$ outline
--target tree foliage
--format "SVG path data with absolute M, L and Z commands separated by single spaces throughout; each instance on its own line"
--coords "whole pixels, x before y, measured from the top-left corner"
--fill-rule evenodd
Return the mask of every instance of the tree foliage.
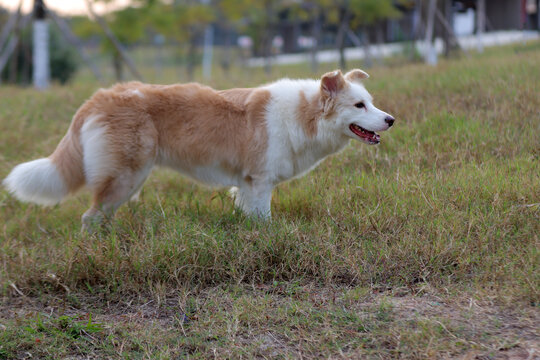
M 394 0 L 350 0 L 350 5 L 352 17 L 351 22 L 352 27 L 371 25 L 380 20 L 399 16 L 399 12 L 394 5 Z
M 313 55 L 319 48 L 326 30 L 334 33 L 336 45 L 343 54 L 347 29 L 364 28 L 378 23 L 383 19 L 396 17 L 401 14 L 395 5 L 411 0 L 133 0 L 131 7 L 125 8 L 106 15 L 106 20 L 119 41 L 127 45 L 150 39 L 152 35 L 160 34 L 170 41 L 179 44 L 178 51 L 186 61 L 190 77 L 197 61 L 198 47 L 202 42 L 202 35 L 209 24 L 214 24 L 224 33 L 225 58 L 222 63 L 225 70 L 230 62 L 230 48 L 233 43 L 232 38 L 233 34 L 248 34 L 253 40 L 254 53 L 268 58 L 272 53 L 272 41 L 279 31 L 284 22 L 311 24 L 311 35 L 314 39 Z M 75 22 L 75 32 L 84 38 L 100 37 L 103 52 L 118 57 L 115 49 L 99 27 L 90 21 L 79 20 Z M 106 3 L 111 0 L 92 0 L 96 2 Z
M 201 33 L 209 23 L 218 23 L 239 33 L 245 33 L 252 36 L 256 45 L 261 46 L 265 36 L 272 33 L 273 28 L 283 19 L 282 14 L 287 13 L 289 17 L 305 22 L 314 21 L 315 17 L 322 17 L 327 25 L 339 25 L 344 20 L 343 13 L 346 9 L 348 25 L 352 28 L 371 25 L 382 19 L 397 17 L 401 14 L 394 6 L 411 0 L 242 0 L 209 0 L 205 2 L 198 0 L 134 0 L 133 6 L 110 13 L 105 17 L 111 28 L 120 41 L 126 44 L 132 44 L 144 39 L 147 33 L 159 33 L 174 41 L 183 42 L 190 41 L 194 35 Z M 76 33 L 83 37 L 104 36 L 98 26 L 89 22 L 78 21 L 75 28 Z M 110 44 L 104 40 L 103 45 L 105 51 L 110 51 Z M 95 2 L 107 3 L 111 0 L 95 0 Z

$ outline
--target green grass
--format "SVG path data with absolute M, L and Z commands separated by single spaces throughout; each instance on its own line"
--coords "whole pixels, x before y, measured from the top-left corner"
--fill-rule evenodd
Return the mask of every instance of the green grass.
M 373 148 L 355 142 L 305 177 L 279 186 L 273 194 L 273 222 L 260 224 L 235 212 L 226 191 L 203 188 L 168 170 L 156 170 L 144 187 L 141 202 L 122 207 L 108 230 L 92 237 L 80 234 L 80 217 L 90 203 L 86 192 L 51 209 L 20 203 L 2 190 L 0 200 L 0 359 L 31 356 L 52 359 L 97 354 L 101 358 L 254 358 L 337 358 L 435 358 L 469 356 L 503 357 L 537 349 L 538 332 L 532 325 L 539 320 L 540 148 L 540 50 L 537 43 L 489 50 L 481 55 L 443 62 L 435 68 L 418 65 L 369 69 L 371 77 L 366 83 L 378 106 L 398 119 L 392 131 L 382 134 L 382 145 Z M 4 178 L 15 164 L 49 154 L 66 131 L 72 114 L 98 86 L 83 73 L 72 85 L 45 92 L 0 86 L 0 177 Z M 309 77 L 304 65 L 275 68 L 270 79 L 258 69 L 234 70 L 228 77 L 219 74 L 209 83 L 218 88 L 254 85 L 284 76 Z M 170 82 L 176 70 L 166 69 L 162 82 Z

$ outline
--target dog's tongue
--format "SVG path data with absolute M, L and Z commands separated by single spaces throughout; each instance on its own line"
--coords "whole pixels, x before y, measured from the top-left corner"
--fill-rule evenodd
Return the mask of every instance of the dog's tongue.
M 373 143 L 379 143 L 380 141 L 380 136 L 376 133 L 372 131 L 367 130 L 361 127 L 351 123 L 350 127 L 351 131 L 361 138 Z

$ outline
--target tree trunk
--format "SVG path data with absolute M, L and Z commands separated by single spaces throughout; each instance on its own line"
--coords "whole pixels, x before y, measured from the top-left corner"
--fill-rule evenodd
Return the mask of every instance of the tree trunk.
M 211 77 L 212 69 L 213 47 L 214 39 L 213 41 L 214 32 L 212 24 L 207 24 L 204 33 L 203 57 L 202 60 L 202 71 L 204 79 L 208 79 Z
M 426 63 L 430 65 L 436 65 L 437 61 L 437 55 L 433 45 L 434 19 L 435 21 L 436 4 L 437 0 L 430 0 L 428 7 L 427 18 L 426 32 L 425 43 L 425 52 L 424 54 Z
M 21 47 L 19 42 L 15 48 L 15 49 L 11 57 L 9 69 L 9 77 L 8 81 L 13 84 L 19 83 L 18 82 L 18 73 L 19 55 L 20 49 Z
M 18 75 L 19 55 L 21 47 L 21 42 L 18 42 L 11 56 L 9 68 L 9 75 L 8 82 L 14 84 L 18 83 Z M 22 28 L 18 27 L 15 30 L 15 36 L 19 38 L 20 38 L 21 33 L 21 29 Z
M 266 32 L 263 38 L 263 48 L 264 66 L 264 70 L 266 75 L 270 75 L 271 73 L 271 57 L 272 41 L 272 37 L 270 31 Z
M 540 0 L 538 0 L 537 3 L 537 29 L 540 33 Z
M 312 28 L 312 34 L 313 44 L 311 50 L 311 70 L 314 74 L 318 72 L 318 60 L 317 58 L 319 47 L 321 31 L 321 26 L 320 11 L 318 6 L 316 6 L 314 12 Z
M 483 52 L 483 34 L 485 30 L 485 0 L 478 0 L 476 13 L 477 12 L 477 47 L 478 52 Z
M 368 27 L 363 25 L 362 30 L 362 41 L 364 46 L 365 60 L 364 66 L 368 68 L 373 66 L 373 60 L 371 52 L 370 42 L 369 38 Z
M 264 70 L 266 75 L 270 75 L 271 71 L 271 59 L 272 41 L 274 33 L 273 23 L 274 21 L 274 7 L 273 0 L 265 0 L 264 3 L 266 14 L 266 27 L 260 29 L 263 33 L 262 41 L 264 62 Z
M 377 60 L 377 61 L 379 65 L 381 64 L 383 59 L 382 46 L 383 46 L 385 42 L 384 35 L 384 24 L 386 24 L 382 21 L 378 21 L 375 26 L 376 34 L 376 44 L 378 45 Z
M 118 53 L 120 58 L 124 61 L 128 68 L 135 77 L 140 80 L 145 81 L 141 75 L 136 68 L 134 63 L 128 55 L 124 47 L 118 40 L 110 28 L 105 21 L 101 16 L 97 15 L 93 9 L 92 0 L 86 0 L 86 4 L 89 12 L 96 21 L 105 33 Z
M 267 38 L 266 41 L 264 51 L 264 60 L 265 58 L 264 65 L 264 70 L 266 75 L 270 75 L 271 73 L 271 47 L 272 47 L 270 39 Z
M 160 79 L 162 77 L 163 73 L 163 56 L 164 38 L 160 35 L 156 35 L 154 39 L 155 53 L 155 77 L 156 79 Z
M 338 48 L 339 54 L 339 66 L 344 72 L 346 69 L 346 61 L 344 52 L 345 50 L 345 35 L 348 27 L 349 15 L 349 10 L 347 5 L 345 8 L 340 8 L 340 23 L 336 40 L 336 44 Z
M 196 49 L 196 36 L 192 33 L 194 32 L 193 30 L 189 40 L 187 57 L 186 68 L 187 76 L 189 81 L 192 81 L 194 76 L 195 63 Z
M 31 65 L 31 60 L 32 56 L 30 46 L 26 43 L 23 47 L 23 58 L 22 83 L 25 84 L 30 84 L 31 80 L 31 70 L 32 72 Z
M 461 49 L 465 54 L 467 54 L 466 50 L 461 48 L 458 40 L 455 34 L 451 25 L 453 16 L 452 11 L 451 4 L 450 0 L 445 0 L 445 6 L 444 13 L 436 9 L 436 15 L 443 29 L 445 36 L 444 35 L 445 55 L 447 57 L 449 57 L 453 51 Z
M 123 71 L 123 67 L 122 60 L 120 54 L 116 51 L 115 50 L 112 56 L 113 66 L 113 68 L 115 73 L 115 77 L 117 81 L 122 81 L 124 80 Z
M 444 51 L 444 55 L 447 59 L 449 57 L 452 49 L 452 35 L 449 30 L 445 27 L 443 27 L 443 33 Z M 451 0 L 444 0 L 441 5 L 441 11 L 444 15 L 444 19 L 448 24 L 452 23 L 451 15 L 452 7 Z
M 222 69 L 226 75 L 227 76 L 229 75 L 231 62 L 231 53 L 232 35 L 232 31 L 230 25 L 227 23 L 224 27 L 225 34 L 223 58 L 222 57 L 221 65 Z
M 417 41 L 419 37 L 421 25 L 422 13 L 422 5 L 421 0 L 415 0 L 414 12 L 411 20 L 412 20 L 410 37 L 411 45 L 411 50 L 409 56 L 409 61 L 413 61 L 416 57 L 417 45 Z

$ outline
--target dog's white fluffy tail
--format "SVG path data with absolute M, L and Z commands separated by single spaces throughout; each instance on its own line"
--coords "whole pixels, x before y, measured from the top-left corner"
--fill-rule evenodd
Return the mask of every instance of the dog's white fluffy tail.
M 48 157 L 35 160 L 17 165 L 4 180 L 3 184 L 7 189 L 11 193 L 20 200 L 26 202 L 31 202 L 47 206 L 51 206 L 58 203 L 69 194 L 74 192 L 82 186 L 85 182 L 82 160 L 82 153 L 77 132 L 73 130 L 73 125 L 61 141 L 53 153 Z
M 20 200 L 26 202 L 31 202 L 47 206 L 51 206 L 60 202 L 70 191 L 55 164 L 48 158 L 43 158 L 17 165 L 4 180 L 3 184 L 7 189 L 11 193 Z

